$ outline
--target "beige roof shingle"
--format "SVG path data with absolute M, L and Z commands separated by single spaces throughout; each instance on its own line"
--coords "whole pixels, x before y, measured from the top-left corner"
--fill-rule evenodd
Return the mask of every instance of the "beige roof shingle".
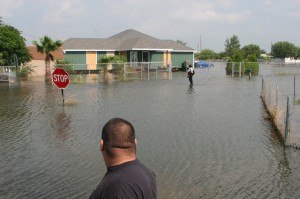
M 98 51 L 113 50 L 120 51 L 142 49 L 164 50 L 187 51 L 191 52 L 195 50 L 194 49 L 171 40 L 161 40 L 150 36 L 132 29 L 129 29 L 105 39 L 106 38 L 71 38 L 63 42 L 63 50 L 94 50 Z

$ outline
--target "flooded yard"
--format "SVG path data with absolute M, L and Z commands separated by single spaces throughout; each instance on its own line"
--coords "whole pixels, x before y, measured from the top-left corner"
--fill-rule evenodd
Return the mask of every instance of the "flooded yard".
M 283 148 L 270 123 L 266 118 L 266 113 L 260 97 L 261 87 L 261 75 L 272 74 L 273 69 L 269 66 L 262 69 L 261 74 L 251 79 L 225 76 L 225 64 L 220 63 L 209 69 L 196 69 L 194 85 L 190 86 L 185 73 L 173 72 L 172 79 L 166 78 L 143 80 L 98 82 L 96 77 L 84 83 L 71 83 L 65 91 L 66 106 L 62 106 L 61 92 L 54 85 L 46 86 L 42 79 L 23 81 L 17 86 L 10 87 L 0 84 L 0 198 L 88 198 L 106 171 L 105 165 L 99 150 L 98 143 L 103 125 L 112 117 L 123 117 L 134 125 L 138 142 L 137 150 L 138 158 L 153 170 L 157 175 L 158 198 L 300 198 L 300 151 L 292 148 Z

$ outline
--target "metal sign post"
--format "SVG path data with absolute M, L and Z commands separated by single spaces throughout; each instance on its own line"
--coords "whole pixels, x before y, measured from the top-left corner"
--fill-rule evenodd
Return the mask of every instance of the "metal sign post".
M 63 106 L 64 104 L 64 92 L 63 90 L 68 86 L 70 82 L 70 78 L 68 73 L 62 68 L 57 68 L 53 71 L 52 75 L 52 79 L 53 83 L 57 86 L 57 88 L 61 89 L 62 96 L 63 100 Z

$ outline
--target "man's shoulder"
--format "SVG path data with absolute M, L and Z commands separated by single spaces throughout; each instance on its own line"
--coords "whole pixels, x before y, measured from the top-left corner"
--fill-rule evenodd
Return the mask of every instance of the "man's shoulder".
M 142 163 L 137 160 L 136 161 L 128 162 L 124 164 L 116 166 L 108 172 L 101 181 L 97 188 L 94 192 L 95 198 L 106 198 L 106 196 L 116 196 L 119 198 L 123 196 L 132 196 L 128 198 L 137 198 L 134 196 L 139 196 L 140 199 L 144 194 L 154 196 L 148 198 L 156 198 L 156 179 L 154 172 L 148 168 Z
M 111 179 L 108 181 L 107 182 L 104 178 L 100 183 L 96 189 L 92 194 L 90 198 L 90 199 L 99 198 L 122 198 L 123 194 L 122 188 L 123 186 L 123 182 L 119 180 L 115 179 Z

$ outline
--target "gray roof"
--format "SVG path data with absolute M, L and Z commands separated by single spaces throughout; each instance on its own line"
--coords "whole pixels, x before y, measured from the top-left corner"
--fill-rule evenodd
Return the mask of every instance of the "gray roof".
M 114 50 L 118 51 L 133 50 L 141 50 L 145 49 L 152 50 L 163 50 L 186 51 L 194 51 L 194 49 L 184 45 L 178 43 L 178 42 L 170 40 L 161 40 L 145 34 L 132 29 L 129 29 L 112 36 L 108 38 L 70 38 L 63 42 L 63 50 L 94 50 L 99 51 Z

